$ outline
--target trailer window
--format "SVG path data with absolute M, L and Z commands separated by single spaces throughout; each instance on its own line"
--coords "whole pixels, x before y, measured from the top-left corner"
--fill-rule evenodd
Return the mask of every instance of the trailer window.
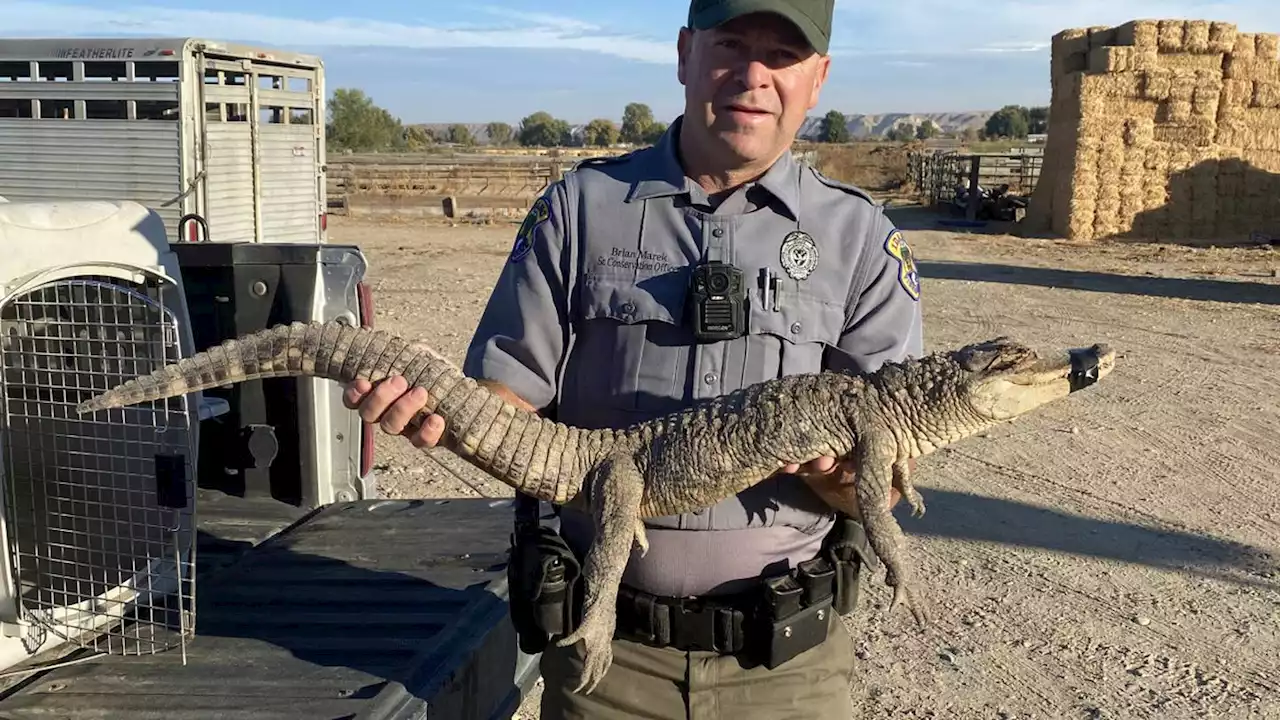
M 29 100 L 0 100 L 0 118 L 16 118 L 29 119 L 33 117 L 32 110 L 32 102 Z
M 209 85 L 242 86 L 246 86 L 246 74 L 241 72 L 236 72 L 213 69 L 206 69 L 204 72 L 204 84 Z
M 145 120 L 177 121 L 179 115 L 179 106 L 177 102 L 171 101 L 150 101 L 138 100 L 136 104 L 136 119 Z
M 31 63 L 24 61 L 0 61 L 0 82 L 16 82 L 20 81 L 29 82 L 31 79 Z
M 151 61 L 134 61 L 134 71 L 135 81 L 166 82 L 178 82 L 180 77 L 180 66 L 178 62 L 149 60 Z
M 40 119 L 71 119 L 75 117 L 74 105 L 74 101 L 70 100 L 46 99 L 41 99 L 39 103 L 40 105 Z
M 72 80 L 74 76 L 74 63 L 65 61 L 38 62 L 38 78 L 43 81 L 58 82 L 68 82 Z
M 115 82 L 127 81 L 128 76 L 126 63 L 121 61 L 85 61 L 84 66 L 84 81 L 98 82 L 102 81 Z
M 121 100 L 85 100 L 85 119 L 102 119 L 121 120 L 128 119 L 128 102 Z

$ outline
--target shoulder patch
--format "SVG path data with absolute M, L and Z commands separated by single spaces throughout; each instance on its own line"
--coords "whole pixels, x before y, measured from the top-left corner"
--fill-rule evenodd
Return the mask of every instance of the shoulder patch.
M 899 283 L 911 298 L 918 301 L 921 294 L 921 284 L 914 256 L 900 230 L 895 228 L 889 234 L 884 243 L 884 251 L 896 260 L 898 267 L 898 279 Z
M 532 251 L 533 233 L 539 225 L 550 218 L 550 206 L 546 194 L 536 199 L 520 225 L 509 258 L 509 262 L 516 263 L 521 261 Z
M 857 196 L 865 200 L 874 205 L 878 204 L 866 191 L 861 188 L 851 184 L 836 180 L 825 175 L 809 164 L 807 167 L 817 180 L 828 186 Z
M 584 158 L 574 163 L 571 169 L 576 169 L 582 167 L 587 167 L 625 162 L 631 159 L 637 151 L 631 151 L 620 155 L 600 156 Z

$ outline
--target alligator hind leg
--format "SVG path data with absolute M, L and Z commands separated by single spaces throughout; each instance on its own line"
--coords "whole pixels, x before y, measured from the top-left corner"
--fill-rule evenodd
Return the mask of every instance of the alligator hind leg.
M 583 645 L 583 675 L 575 692 L 591 693 L 612 664 L 612 642 L 616 626 L 616 601 L 622 576 L 633 549 L 638 546 L 642 553 L 648 548 L 639 511 L 644 488 L 642 475 L 631 458 L 621 453 L 604 460 L 588 479 L 584 490 L 588 491 L 595 523 L 595 536 L 586 556 L 583 578 L 585 589 L 582 622 L 574 632 L 557 642 L 564 648 L 580 641 Z

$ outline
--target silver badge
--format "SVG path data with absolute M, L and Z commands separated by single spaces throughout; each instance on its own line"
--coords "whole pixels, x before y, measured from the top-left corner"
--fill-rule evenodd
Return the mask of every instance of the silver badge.
M 816 267 L 818 259 L 818 248 L 812 237 L 803 231 L 793 231 L 784 238 L 780 250 L 780 261 L 783 268 L 790 277 L 797 280 L 802 280 L 809 276 Z

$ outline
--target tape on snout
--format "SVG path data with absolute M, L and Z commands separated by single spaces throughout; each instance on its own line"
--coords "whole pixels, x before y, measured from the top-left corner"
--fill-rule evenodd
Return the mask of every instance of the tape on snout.
M 1100 362 L 1098 354 L 1094 349 L 1074 349 L 1069 352 L 1072 367 L 1069 375 L 1070 387 L 1070 393 L 1091 386 L 1099 380 L 1098 369 Z

